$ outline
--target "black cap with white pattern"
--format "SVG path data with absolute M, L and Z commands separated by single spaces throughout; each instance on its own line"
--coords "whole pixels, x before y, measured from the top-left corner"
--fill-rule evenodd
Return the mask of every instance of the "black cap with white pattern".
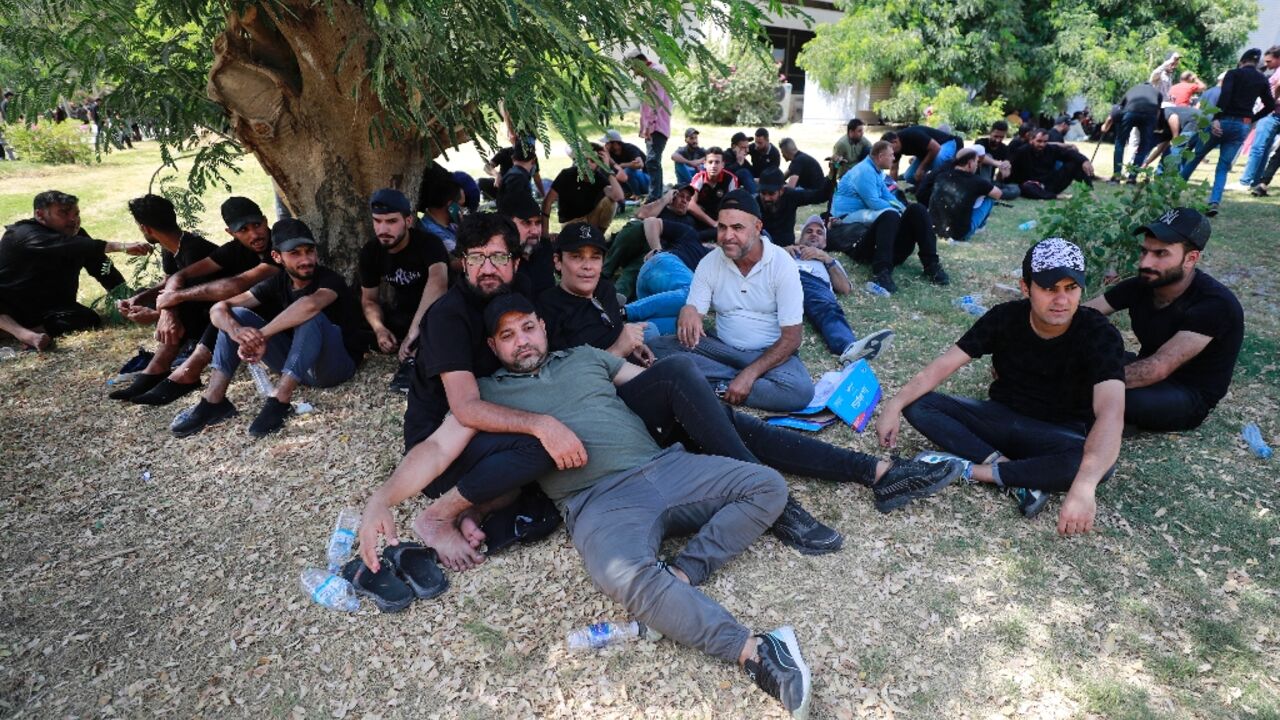
M 1085 273 L 1084 254 L 1078 246 L 1062 238 L 1047 238 L 1039 242 L 1027 251 L 1023 261 L 1022 272 L 1023 280 L 1047 289 L 1053 288 L 1062 278 L 1070 278 L 1083 288 L 1085 284 Z

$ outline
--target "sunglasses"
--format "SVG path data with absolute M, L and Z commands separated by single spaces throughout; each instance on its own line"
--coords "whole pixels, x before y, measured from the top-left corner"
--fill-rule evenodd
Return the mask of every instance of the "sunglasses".
M 615 327 L 615 322 L 599 300 L 593 296 L 590 300 L 594 308 L 600 312 L 600 318 L 607 326 L 611 328 Z

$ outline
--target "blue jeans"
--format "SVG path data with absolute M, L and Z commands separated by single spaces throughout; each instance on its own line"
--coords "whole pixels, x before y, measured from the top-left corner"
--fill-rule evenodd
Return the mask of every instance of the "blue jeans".
M 973 208 L 969 230 L 964 239 L 968 239 L 978 230 L 984 227 L 994 207 L 994 200 L 989 197 L 985 197 L 979 205 Z
M 321 312 L 314 317 L 294 328 L 269 337 L 262 361 L 273 370 L 291 375 L 303 385 L 317 387 L 330 387 L 348 380 L 355 374 L 356 364 L 343 344 L 342 331 Z M 232 377 L 239 366 L 238 345 L 225 331 L 220 331 L 215 345 L 212 362 L 214 369 Z M 267 324 L 266 320 L 248 308 L 234 307 L 232 312 L 237 322 L 246 327 L 261 328 Z
M 1248 127 L 1241 119 L 1224 117 L 1219 119 L 1222 135 L 1210 135 L 1208 141 L 1198 149 L 1191 161 L 1183 166 L 1181 175 L 1185 179 L 1189 179 L 1194 170 L 1207 154 L 1215 148 L 1219 148 L 1219 155 L 1209 202 L 1220 203 L 1231 166 L 1248 132 Z
M 692 166 L 683 164 L 675 164 L 675 172 L 678 183 L 689 183 L 698 170 Z
M 679 310 L 686 304 L 688 293 L 694 274 L 676 255 L 663 252 L 654 256 L 641 267 L 637 280 L 637 300 L 627 304 L 626 309 L 628 321 L 637 322 L 644 321 L 650 323 L 645 336 L 647 341 L 659 335 L 674 334 Z
M 745 368 L 760 357 L 764 350 L 748 350 L 732 347 L 712 335 L 705 335 L 694 349 L 685 348 L 674 335 L 662 336 L 649 345 L 658 359 L 681 353 L 688 353 L 694 360 L 699 370 L 713 387 L 726 386 Z M 805 408 L 812 399 L 814 392 L 813 382 L 799 355 L 794 355 L 767 372 L 755 382 L 744 404 L 749 407 L 774 412 L 791 412 Z
M 830 352 L 839 355 L 850 345 L 856 341 L 856 336 L 851 328 L 831 286 L 809 273 L 801 271 L 800 278 L 803 290 L 803 303 L 805 316 L 820 333 Z
M 650 180 L 650 188 L 647 200 L 652 202 L 660 197 L 663 191 L 663 171 L 662 167 L 663 155 L 669 137 L 658 132 L 651 132 L 646 142 L 647 155 L 644 169 Z
M 1265 164 L 1269 156 L 1271 146 L 1276 136 L 1280 131 L 1280 118 L 1273 113 L 1258 121 L 1254 130 L 1254 139 L 1243 174 L 1240 179 L 1241 184 L 1251 186 L 1259 182 Z
M 751 174 L 749 167 L 744 167 L 739 169 L 734 173 L 740 187 L 746 190 L 753 195 L 757 194 L 758 188 L 755 178 Z
M 650 179 L 647 173 L 642 170 L 632 169 L 627 169 L 628 181 L 623 185 L 629 195 L 644 196 L 648 194 L 650 187 Z
M 1195 154 L 1199 143 L 1199 134 L 1197 130 L 1189 130 L 1182 133 L 1179 137 L 1185 139 L 1182 145 L 1178 146 L 1171 144 L 1166 150 L 1164 155 L 1157 165 L 1156 174 L 1163 174 L 1166 163 L 1172 162 L 1172 168 L 1181 173 L 1183 167 L 1188 164 Z
M 1158 115 L 1153 114 L 1125 112 L 1122 118 L 1120 126 L 1115 139 L 1113 163 L 1113 175 L 1118 176 L 1122 173 L 1125 148 L 1129 140 L 1132 130 L 1136 128 L 1139 132 L 1139 142 L 1136 155 L 1132 161 L 1133 165 L 1140 166 L 1144 161 L 1154 145 L 1154 133 Z M 1132 173 L 1129 177 L 1136 177 L 1136 173 Z
M 935 157 L 928 170 L 929 173 L 935 172 L 947 161 L 955 157 L 957 151 L 956 142 L 953 140 L 942 144 L 937 155 Z M 914 157 L 908 167 L 903 177 L 904 181 L 914 183 L 916 174 L 919 168 L 921 157 Z

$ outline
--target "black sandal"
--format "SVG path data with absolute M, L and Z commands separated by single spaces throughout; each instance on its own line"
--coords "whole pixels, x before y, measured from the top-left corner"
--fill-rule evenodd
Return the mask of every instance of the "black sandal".
M 397 545 L 385 547 L 382 553 L 385 562 L 396 570 L 398 574 L 408 585 L 418 599 L 430 599 L 443 593 L 449 588 L 449 581 L 438 565 L 436 552 L 432 549 L 415 542 L 401 542 Z
M 357 595 L 370 598 L 381 612 L 392 613 L 402 611 L 410 605 L 415 598 L 414 593 L 406 583 L 398 577 L 393 567 L 388 564 L 381 566 L 376 574 L 361 559 L 355 558 L 347 563 L 342 570 L 341 575 L 350 582 Z

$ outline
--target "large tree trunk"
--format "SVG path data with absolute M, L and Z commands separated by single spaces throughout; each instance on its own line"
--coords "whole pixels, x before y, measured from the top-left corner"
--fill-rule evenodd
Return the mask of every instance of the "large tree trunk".
M 248 7 L 242 15 L 228 14 L 228 29 L 215 42 L 215 59 L 208 82 L 208 96 L 227 110 L 233 132 L 272 177 L 291 212 L 309 225 L 318 239 L 323 262 L 345 274 L 354 271 L 359 248 L 373 235 L 366 199 L 380 187 L 399 187 L 413 202 L 428 155 L 425 139 L 431 133 L 430 154 L 438 153 L 439 128 L 411 128 L 389 131 L 382 105 L 367 80 L 366 49 L 375 38 L 359 7 L 339 0 L 326 9 L 323 4 L 296 1 L 283 10 L 280 5 Z

